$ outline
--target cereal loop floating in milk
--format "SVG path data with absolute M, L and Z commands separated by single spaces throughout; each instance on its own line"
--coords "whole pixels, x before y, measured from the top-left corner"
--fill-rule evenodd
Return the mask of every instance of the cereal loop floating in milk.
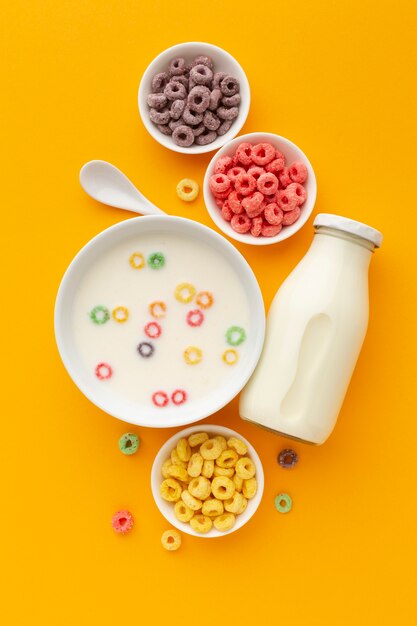
M 100 325 L 106 323 L 110 318 L 110 313 L 108 309 L 102 305 L 98 305 L 91 310 L 89 314 L 92 321 L 96 324 Z
M 177 389 L 172 393 L 171 398 L 172 402 L 176 405 L 180 405 L 184 403 L 187 399 L 187 394 L 184 390 L 180 389 Z
M 117 306 L 112 312 L 112 316 L 115 321 L 119 323 L 123 323 L 127 321 L 129 316 L 129 313 L 127 308 L 122 306 Z
M 156 322 L 149 322 L 144 328 L 144 332 L 148 337 L 153 339 L 157 338 L 161 335 L 162 331 L 162 329 L 160 325 Z
M 203 353 L 201 349 L 197 347 L 193 346 L 190 346 L 185 349 L 184 354 L 184 359 L 186 363 L 192 365 L 200 363 L 203 357 Z
M 201 325 L 204 320 L 204 314 L 198 309 L 194 309 L 196 310 L 189 311 L 186 317 L 187 324 L 192 327 L 196 327 L 201 326 Z
M 145 267 L 145 258 L 143 254 L 138 252 L 136 252 L 131 255 L 129 259 L 129 263 L 133 269 L 141 269 Z
M 194 298 L 196 291 L 195 287 L 189 283 L 180 283 L 175 289 L 174 295 L 177 300 L 182 303 L 188 303 Z
M 163 391 L 156 391 L 152 396 L 152 400 L 155 406 L 159 408 L 165 407 L 169 402 L 169 399 L 167 394 Z
M 229 349 L 224 352 L 222 356 L 222 360 L 228 365 L 233 365 L 237 363 L 239 357 L 237 351 L 233 349 Z
M 153 301 L 149 306 L 149 311 L 151 315 L 157 319 L 165 317 L 167 309 L 167 306 L 165 302 L 161 301 Z
M 202 291 L 197 294 L 196 299 L 196 304 L 201 307 L 201 308 L 206 309 L 210 308 L 213 304 L 214 299 L 212 294 L 210 292 L 206 291 Z
M 137 350 L 140 355 L 144 358 L 148 358 L 152 356 L 154 352 L 155 349 L 153 345 L 149 342 L 142 342 L 137 346 Z
M 231 326 L 226 333 L 226 339 L 228 344 L 234 346 L 238 346 L 245 341 L 246 337 L 246 333 L 244 329 L 240 327 L 236 326 Z
M 97 365 L 95 369 L 95 373 L 96 377 L 100 380 L 105 380 L 109 379 L 112 375 L 113 371 L 110 365 L 104 362 L 102 362 Z
M 151 254 L 150 254 L 148 258 L 148 264 L 151 269 L 161 269 L 165 264 L 166 260 L 164 255 L 160 252 L 155 252 Z

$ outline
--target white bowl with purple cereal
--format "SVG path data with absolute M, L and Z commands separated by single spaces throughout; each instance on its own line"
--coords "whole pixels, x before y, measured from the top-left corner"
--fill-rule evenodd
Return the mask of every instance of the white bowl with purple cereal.
M 146 69 L 139 86 L 138 99 L 139 111 L 145 127 L 155 140 L 164 146 L 174 151 L 189 154 L 199 154 L 217 150 L 237 135 L 245 122 L 249 111 L 250 101 L 250 90 L 247 77 L 239 63 L 226 51 L 211 44 L 200 42 L 189 42 L 172 46 L 157 56 Z
M 204 182 L 204 198 L 207 209 L 215 224 L 227 235 L 235 240 L 253 245 L 268 245 L 282 241 L 292 236 L 306 223 L 314 208 L 317 190 L 315 174 L 309 160 L 301 149 L 286 138 L 270 133 L 251 133 L 237 137 L 228 143 L 215 154 L 206 171 Z

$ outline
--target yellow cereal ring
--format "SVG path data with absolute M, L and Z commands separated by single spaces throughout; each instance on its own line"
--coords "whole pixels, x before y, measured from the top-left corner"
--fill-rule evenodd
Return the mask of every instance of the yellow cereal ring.
M 240 439 L 232 436 L 228 439 L 227 443 L 229 448 L 232 449 L 237 452 L 238 455 L 243 456 L 247 454 L 247 447 L 245 443 Z
M 185 350 L 183 354 L 185 362 L 188 364 L 192 365 L 200 363 L 202 359 L 203 355 L 203 353 L 201 349 L 197 347 L 193 346 L 188 346 Z
M 226 468 L 233 468 L 236 464 L 239 458 L 239 457 L 236 451 L 231 449 L 228 449 L 223 451 L 217 459 L 216 463 L 219 467 Z
M 161 301 L 153 301 L 149 306 L 149 311 L 152 316 L 157 319 L 159 319 L 165 317 L 167 306 L 165 302 Z
M 195 531 L 203 534 L 208 532 L 211 530 L 213 522 L 208 516 L 203 515 L 195 515 L 190 521 L 190 525 Z
M 141 269 L 146 266 L 145 265 L 145 258 L 143 254 L 138 252 L 134 252 L 130 257 L 129 259 L 129 263 L 133 269 Z
M 189 508 L 194 511 L 201 509 L 202 505 L 202 501 L 198 499 L 191 495 L 189 491 L 187 490 L 183 490 L 181 494 L 181 498 L 185 505 Z
M 252 498 L 256 495 L 257 489 L 257 482 L 255 477 L 243 481 L 243 488 L 242 490 L 243 494 L 247 499 L 251 499 Z
M 221 447 L 221 451 L 226 450 L 227 446 L 227 443 L 225 437 L 218 435 L 213 438 L 220 442 Z
M 256 471 L 255 465 L 252 460 L 248 457 L 241 457 L 237 462 L 235 466 L 236 474 L 245 480 L 252 478 L 255 475 Z
M 187 482 L 188 478 L 188 474 L 186 469 L 178 465 L 175 465 L 171 464 L 167 470 L 168 476 L 177 479 L 178 481 Z
M 240 493 L 236 491 L 231 499 L 226 500 L 224 503 L 224 507 L 226 511 L 233 513 L 236 515 L 243 513 L 247 506 L 247 499 Z
M 209 439 L 209 435 L 207 433 L 203 432 L 197 432 L 199 433 L 194 433 L 188 438 L 188 442 L 190 446 L 191 447 L 195 447 L 202 444 L 205 441 Z
M 168 469 L 172 464 L 171 458 L 169 458 L 165 460 L 162 466 L 161 471 L 163 478 L 169 478 L 169 474 L 167 473 Z
M 226 476 L 230 478 L 232 478 L 234 474 L 235 473 L 234 468 L 227 468 L 219 467 L 218 465 L 214 465 L 214 476 Z
M 236 474 L 235 474 L 232 479 L 235 485 L 236 491 L 241 492 L 243 487 L 243 482 L 244 482 L 242 478 Z
M 209 498 L 203 503 L 202 508 L 202 514 L 211 517 L 215 517 L 222 514 L 224 510 L 223 502 L 217 499 Z
M 201 308 L 206 309 L 211 307 L 214 301 L 213 296 L 210 292 L 206 291 L 201 291 L 203 292 L 198 293 L 196 297 L 196 304 Z
M 225 531 L 229 530 L 234 526 L 236 519 L 234 513 L 226 513 L 219 516 L 214 519 L 214 526 L 217 530 L 221 531 Z
M 201 474 L 205 477 L 210 479 L 213 475 L 214 471 L 214 460 L 206 460 L 208 459 L 204 460 L 203 466 Z
M 211 485 L 211 489 L 213 494 L 216 499 L 225 500 L 232 498 L 235 491 L 235 486 L 232 480 L 225 476 L 218 476 L 213 479 Z
M 175 503 L 174 509 L 174 513 L 178 520 L 185 523 L 189 522 L 194 515 L 194 511 L 187 506 L 182 500 Z
M 188 283 L 181 283 L 175 288 L 174 295 L 177 300 L 182 303 L 187 303 L 191 302 L 194 297 L 196 293 L 196 289 L 192 284 Z
M 181 496 L 181 492 L 182 490 L 181 486 L 178 481 L 173 478 L 167 478 L 161 483 L 160 488 L 160 494 L 162 498 L 169 502 L 175 502 L 179 500 Z
M 185 468 L 186 470 L 187 466 L 187 463 L 183 461 L 180 460 L 178 456 L 177 450 L 178 449 L 174 448 L 171 453 L 171 461 L 173 465 L 178 465 Z
M 204 461 L 202 456 L 198 453 L 194 453 L 191 457 L 188 464 L 188 473 L 192 478 L 199 476 L 201 473 Z
M 129 316 L 129 313 L 127 308 L 123 306 L 119 306 L 112 310 L 112 316 L 115 321 L 119 323 L 123 323 L 127 321 Z
M 198 476 L 190 481 L 188 486 L 188 490 L 196 499 L 204 500 L 210 496 L 211 490 L 211 485 L 210 481 L 206 478 L 202 476 Z
M 162 545 L 165 549 L 169 551 L 173 551 L 178 550 L 181 545 L 181 537 L 180 533 L 176 530 L 172 529 L 173 530 L 168 530 L 163 533 L 161 537 L 161 541 Z
M 184 462 L 188 462 L 191 456 L 191 449 L 188 442 L 186 438 L 181 438 L 178 442 L 176 448 L 177 453 L 180 460 Z
M 220 442 L 214 438 L 206 441 L 201 445 L 200 449 L 200 453 L 202 457 L 206 460 L 213 460 L 217 459 L 220 455 L 222 451 Z
M 199 192 L 199 186 L 197 182 L 191 179 L 187 178 L 180 180 L 176 187 L 176 192 L 179 198 L 187 202 L 193 201 L 197 196 Z
M 234 349 L 228 349 L 223 352 L 222 356 L 222 360 L 228 365 L 233 365 L 237 363 L 239 356 L 236 350 Z

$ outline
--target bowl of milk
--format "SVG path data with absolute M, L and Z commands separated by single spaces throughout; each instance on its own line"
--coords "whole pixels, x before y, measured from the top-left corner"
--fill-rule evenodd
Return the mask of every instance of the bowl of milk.
M 213 414 L 234 398 L 248 381 L 259 359 L 264 340 L 265 326 L 264 304 L 258 283 L 246 260 L 226 239 L 206 226 L 184 218 L 168 216 L 145 216 L 127 220 L 108 228 L 86 244 L 73 260 L 62 279 L 55 306 L 55 335 L 61 358 L 72 380 L 87 398 L 107 413 L 129 423 L 156 428 L 187 425 Z

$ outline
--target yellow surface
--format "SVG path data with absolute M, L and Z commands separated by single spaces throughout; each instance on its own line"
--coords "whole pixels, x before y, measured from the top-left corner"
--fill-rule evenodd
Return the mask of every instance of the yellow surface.
M 416 536 L 416 336 L 415 327 L 416 209 L 415 30 L 417 25 L 415 0 L 363 0 L 205 3 L 123 0 L 3 0 L 0 24 L 1 57 L 2 279 L 3 304 L 2 371 L 2 550 L 1 618 L 4 624 L 142 624 L 268 624 L 359 626 L 417 623 L 415 590 Z M 274 458 L 286 441 L 238 420 L 236 401 L 208 421 L 234 427 L 251 440 L 263 459 L 267 485 L 259 511 L 246 527 L 229 537 L 213 541 L 184 536 L 180 552 L 164 552 L 159 540 L 167 525 L 153 503 L 149 482 L 150 465 L 159 446 L 175 431 L 135 429 L 143 440 L 140 452 L 130 459 L 119 454 L 116 440 L 128 428 L 91 405 L 74 386 L 59 360 L 53 336 L 53 305 L 60 278 L 73 256 L 93 235 L 129 215 L 91 201 L 78 186 L 78 168 L 91 158 L 103 158 L 120 166 L 152 201 L 171 214 L 187 216 L 212 226 L 201 197 L 193 205 L 181 202 L 174 191 L 178 181 L 187 176 L 201 183 L 210 155 L 195 157 L 175 154 L 158 145 L 142 127 L 135 102 L 141 73 L 157 53 L 174 43 L 190 40 L 208 40 L 230 50 L 246 69 L 252 89 L 252 105 L 244 131 L 274 131 L 297 142 L 311 159 L 319 181 L 316 211 L 338 212 L 374 225 L 385 234 L 384 245 L 371 262 L 371 317 L 368 335 L 335 434 L 319 448 L 296 446 L 302 458 L 295 472 L 280 471 Z M 238 246 L 258 276 L 268 306 L 279 284 L 307 250 L 312 237 L 311 219 L 301 233 L 283 244 L 264 249 Z M 118 537 L 109 526 L 112 513 L 122 506 L 131 509 L 137 522 L 131 536 Z M 274 512 L 274 495 L 284 489 L 294 497 L 293 511 L 287 516 Z

